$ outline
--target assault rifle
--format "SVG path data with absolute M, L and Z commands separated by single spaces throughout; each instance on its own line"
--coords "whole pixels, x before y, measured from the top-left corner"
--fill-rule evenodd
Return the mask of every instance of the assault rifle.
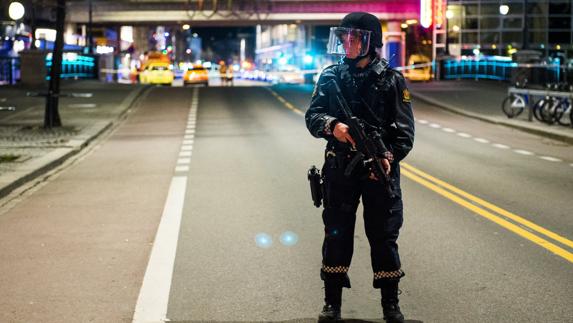
M 391 180 L 384 170 L 380 157 L 384 159 L 384 155 L 388 150 L 383 142 L 381 132 L 376 128 L 369 125 L 364 121 L 353 115 L 352 111 L 347 103 L 337 82 L 333 78 L 331 89 L 334 89 L 335 95 L 339 109 L 343 114 L 345 118 L 345 122 L 349 127 L 350 135 L 355 142 L 357 153 L 345 170 L 345 176 L 349 176 L 358 163 L 362 161 L 365 165 L 370 164 L 371 170 L 378 179 L 382 181 L 390 197 L 395 197 L 392 187 Z

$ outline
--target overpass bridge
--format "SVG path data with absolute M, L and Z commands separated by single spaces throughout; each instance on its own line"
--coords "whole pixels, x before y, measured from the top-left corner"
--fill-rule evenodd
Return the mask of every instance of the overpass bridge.
M 171 0 L 167 1 L 151 0 L 130 0 L 124 1 L 92 0 L 92 23 L 105 24 L 148 24 L 191 23 L 195 26 L 239 26 L 263 24 L 268 25 L 289 23 L 318 24 L 332 24 L 339 21 L 345 14 L 354 11 L 364 11 L 372 13 L 384 21 L 394 20 L 419 19 L 420 5 L 419 0 L 281 0 Z M 89 19 L 89 1 L 73 1 L 68 3 L 68 21 L 74 23 L 87 23 Z

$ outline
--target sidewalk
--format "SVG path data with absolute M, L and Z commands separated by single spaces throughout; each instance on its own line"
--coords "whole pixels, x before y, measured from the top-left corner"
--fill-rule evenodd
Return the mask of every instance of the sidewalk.
M 0 86 L 0 107 L 15 106 L 17 111 L 0 111 L 0 198 L 5 196 L 15 189 L 52 169 L 77 153 L 106 130 L 115 124 L 129 109 L 146 87 L 138 85 L 108 84 L 90 80 L 62 82 L 61 93 L 93 93 L 91 98 L 61 98 L 58 106 L 63 127 L 51 129 L 43 129 L 45 97 L 25 97 L 26 91 L 45 92 L 45 88 L 32 88 L 20 86 Z
M 436 81 L 425 83 L 409 82 L 408 86 L 416 99 L 462 115 L 493 123 L 515 128 L 524 131 L 548 137 L 573 144 L 573 128 L 556 125 L 547 125 L 536 120 L 528 121 L 528 111 L 524 111 L 517 119 L 508 119 L 501 110 L 501 103 L 507 95 L 507 89 L 511 84 L 497 81 L 481 80 L 452 80 L 450 81 Z

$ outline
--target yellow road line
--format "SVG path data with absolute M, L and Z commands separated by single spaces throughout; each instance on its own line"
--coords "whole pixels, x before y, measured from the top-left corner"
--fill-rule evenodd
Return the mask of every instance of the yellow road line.
M 273 90 L 269 88 L 267 88 L 271 93 L 274 96 L 287 108 L 292 111 L 299 115 L 304 116 L 305 113 L 301 110 L 295 107 L 285 99 Z
M 406 169 L 411 172 L 416 174 L 465 198 L 474 202 L 488 209 L 527 227 L 567 246 L 573 249 L 573 241 L 559 235 L 525 219 L 524 218 L 490 203 L 480 198 L 451 185 L 424 172 L 406 163 L 401 163 L 402 168 Z
M 540 246 L 573 263 L 573 253 L 569 252 L 558 246 L 524 229 L 485 210 L 438 186 L 409 171 L 407 168 L 402 168 L 401 173 L 406 177 L 422 185 L 431 190 L 456 203 L 497 224 L 527 239 Z

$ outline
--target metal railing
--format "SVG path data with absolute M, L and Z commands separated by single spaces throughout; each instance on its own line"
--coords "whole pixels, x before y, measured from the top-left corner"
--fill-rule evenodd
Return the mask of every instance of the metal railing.
M 553 98 L 567 98 L 573 101 L 573 92 L 557 91 L 553 90 L 531 89 L 524 88 L 508 87 L 508 96 L 513 95 L 511 94 L 527 97 L 525 108 L 527 108 L 528 112 L 528 120 L 533 122 L 533 109 L 535 104 L 541 99 L 550 97 Z
M 569 66 L 553 64 L 524 64 L 511 61 L 495 60 L 482 59 L 484 60 L 467 59 L 461 60 L 445 60 L 441 62 L 441 77 L 444 79 L 487 79 L 503 81 L 510 81 L 514 83 L 520 79 L 524 78 L 528 78 L 528 84 L 537 84 L 541 85 L 549 83 L 558 83 L 562 82 L 573 83 L 573 67 Z

